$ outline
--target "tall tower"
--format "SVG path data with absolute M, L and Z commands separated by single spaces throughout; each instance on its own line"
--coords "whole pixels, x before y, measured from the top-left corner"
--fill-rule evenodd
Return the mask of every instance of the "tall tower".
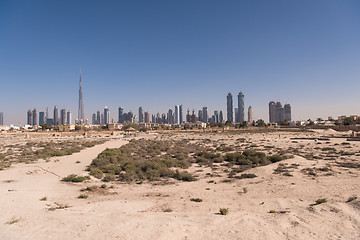
M 144 121 L 144 112 L 142 107 L 139 107 L 139 113 L 138 120 L 139 118 L 139 123 L 143 123 Z
M 291 108 L 290 104 L 285 104 L 284 107 L 284 116 L 285 120 L 289 121 L 293 120 L 291 118 Z
M 239 122 L 243 122 L 245 121 L 244 106 L 244 95 L 240 90 L 240 93 L 238 95 L 238 120 Z
M 274 101 L 270 101 L 269 104 L 269 122 L 272 123 L 276 122 L 276 112 L 275 114 L 276 110 L 275 103 Z
M 104 112 L 104 125 L 106 125 L 110 123 L 110 115 L 109 108 L 106 106 L 105 105 Z
M 233 122 L 233 101 L 232 94 L 229 92 L 227 96 L 227 120 L 231 122 Z
M 56 104 L 54 107 L 53 122 L 53 123 L 55 126 L 59 125 L 58 109 L 57 105 Z
M 174 119 L 174 123 L 177 124 L 181 123 L 180 122 L 179 110 L 179 106 L 177 105 L 175 105 Z
M 81 72 L 80 70 L 80 75 L 79 90 L 79 94 L 78 111 L 78 124 L 83 124 L 84 122 L 84 107 L 83 100 L 82 85 L 81 76 Z
M 251 106 L 249 106 L 248 111 L 248 122 L 251 123 L 253 122 L 253 110 Z

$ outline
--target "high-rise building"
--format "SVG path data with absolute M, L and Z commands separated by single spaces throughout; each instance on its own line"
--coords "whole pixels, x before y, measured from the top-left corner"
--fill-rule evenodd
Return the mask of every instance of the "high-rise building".
M 67 114 L 67 121 L 66 122 L 68 125 L 71 124 L 71 119 L 72 121 L 71 116 L 71 111 L 68 111 Z
M 183 122 L 183 108 L 181 104 L 179 107 L 179 123 L 182 124 Z
M 207 107 L 203 107 L 202 114 L 203 114 L 202 121 L 202 122 L 207 123 L 208 121 L 208 116 Z
M 38 117 L 37 110 L 35 107 L 32 113 L 32 116 L 33 120 L 32 121 L 32 125 L 37 126 L 38 124 Z
M 96 113 L 92 114 L 92 125 L 97 125 L 96 118 L 96 114 L 94 114 Z
M 110 123 L 110 114 L 109 110 L 107 106 L 105 106 L 104 109 L 104 125 L 106 125 Z
M 275 111 L 275 118 L 276 122 L 283 121 L 284 121 L 284 108 L 283 108 L 281 103 L 280 102 L 276 102 L 275 107 L 276 108 Z
M 45 124 L 46 122 L 45 116 L 45 112 L 39 112 L 39 125 Z
M 201 121 L 202 123 L 203 119 L 203 114 L 202 110 L 198 110 L 198 121 Z
M 49 112 L 48 107 L 46 107 L 45 118 L 45 123 L 46 121 L 49 117 Z
M 65 109 L 61 109 L 60 112 L 59 126 L 60 125 L 66 125 L 66 111 Z
M 149 124 L 150 122 L 150 113 L 149 112 L 145 112 L 144 115 L 144 119 L 145 123 Z
M 179 106 L 177 105 L 175 105 L 174 118 L 174 122 L 175 124 L 179 124 L 180 120 L 179 111 Z
M 291 108 L 290 104 L 285 104 L 284 107 L 284 120 L 290 121 L 292 120 L 291 117 Z
M 84 111 L 83 96 L 82 88 L 81 71 L 80 73 L 79 90 L 79 94 L 78 111 L 78 124 L 84 124 L 85 119 L 84 115 Z
M 270 101 L 269 104 L 269 122 L 271 123 L 275 123 L 276 121 L 276 110 L 275 103 L 274 101 Z
M 194 123 L 199 119 L 196 118 L 195 111 L 194 109 L 193 109 L 191 117 L 191 122 Z
M 240 90 L 240 93 L 238 95 L 238 120 L 239 122 L 243 122 L 245 121 L 244 106 L 244 95 Z
M 139 107 L 139 116 L 138 117 L 139 123 L 143 123 L 144 121 L 144 112 L 142 107 Z
M 213 121 L 216 123 L 219 123 L 219 113 L 216 109 L 214 112 L 214 117 Z
M 27 115 L 27 123 L 28 125 L 32 125 L 32 119 L 33 121 L 32 114 L 32 110 L 28 110 Z
M 0 112 L 0 125 L 4 125 L 3 114 L 3 112 Z
M 232 94 L 229 92 L 227 96 L 227 120 L 231 122 L 233 122 L 233 101 Z
M 104 125 L 105 124 L 104 119 L 104 115 L 102 112 L 101 115 L 100 125 Z
M 120 107 L 118 109 L 118 123 L 123 123 L 124 122 L 123 117 L 123 109 L 124 108 Z
M 248 122 L 251 123 L 253 122 L 253 110 L 251 106 L 249 106 L 248 111 Z
M 223 113 L 220 109 L 219 118 L 219 123 L 223 123 L 224 121 L 223 117 Z
M 56 104 L 54 107 L 53 122 L 54 125 L 59 125 L 58 110 L 58 108 Z
M 101 116 L 101 114 L 99 110 L 98 110 L 96 114 L 96 124 L 99 125 L 102 123 Z
M 234 108 L 235 112 L 235 123 L 238 123 L 239 121 L 239 119 L 238 108 Z
M 170 124 L 174 124 L 174 115 L 172 109 L 169 109 L 167 115 L 167 123 Z

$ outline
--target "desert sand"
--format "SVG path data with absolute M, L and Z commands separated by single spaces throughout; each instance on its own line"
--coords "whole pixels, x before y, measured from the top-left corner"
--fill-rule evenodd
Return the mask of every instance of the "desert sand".
M 190 170 L 198 175 L 198 180 L 193 182 L 171 181 L 165 184 L 158 182 L 146 182 L 142 184 L 114 182 L 106 183 L 106 188 L 88 193 L 88 199 L 79 199 L 80 190 L 88 186 L 105 184 L 92 176 L 90 180 L 80 183 L 65 183 L 60 180 L 69 174 L 88 175 L 86 168 L 97 155 L 106 148 L 119 147 L 128 142 L 129 138 L 113 137 L 107 142 L 68 156 L 54 157 L 47 161 L 40 160 L 31 164 L 19 163 L 0 171 L 0 239 L 360 239 L 360 203 L 354 196 L 360 197 L 360 168 L 354 167 L 347 168 L 339 166 L 336 162 L 348 162 L 360 164 L 360 142 L 349 142 L 351 145 L 341 145 L 347 138 L 340 138 L 344 133 L 340 134 L 331 130 L 320 130 L 303 133 L 283 132 L 263 133 L 178 133 L 164 134 L 150 133 L 137 136 L 152 139 L 209 139 L 236 146 L 236 139 L 243 138 L 257 150 L 267 152 L 277 149 L 289 151 L 299 149 L 293 158 L 265 166 L 255 168 L 245 171 L 258 176 L 251 179 L 235 179 L 225 183 L 226 176 L 220 168 L 213 171 L 208 167 L 192 166 Z M 335 156 L 326 156 L 321 149 L 328 146 L 353 152 L 353 155 Z M 324 136 L 336 136 L 320 143 L 316 140 L 292 140 L 291 137 L 319 137 Z M 280 166 L 289 166 L 290 176 L 273 173 Z M 219 208 L 229 208 L 229 215 L 219 215 Z M 314 205 L 315 201 L 322 198 L 328 199 L 326 203 Z M 316 175 L 306 174 L 308 168 L 314 169 Z M 201 198 L 203 202 L 192 202 L 189 198 Z M 206 176 L 208 172 L 219 173 Z M 306 155 L 312 153 L 312 158 Z M 352 197 L 352 201 L 346 202 Z

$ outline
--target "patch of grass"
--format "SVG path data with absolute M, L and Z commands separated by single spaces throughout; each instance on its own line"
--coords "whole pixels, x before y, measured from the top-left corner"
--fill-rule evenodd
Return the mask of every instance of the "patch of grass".
M 357 200 L 357 196 L 351 196 L 351 198 L 350 196 L 346 202 L 347 203 L 353 202 L 353 201 Z
M 229 213 L 229 208 L 220 208 L 219 211 L 221 215 L 228 215 Z
M 75 174 L 70 174 L 72 175 L 68 175 L 68 176 L 63 178 L 62 181 L 67 182 L 72 182 L 76 183 L 78 182 L 82 182 L 91 178 L 88 176 L 79 176 Z
M 319 198 L 321 199 L 317 199 L 315 202 L 315 205 L 319 205 L 320 204 L 328 202 L 327 201 L 327 199 L 325 198 Z
M 97 187 L 99 186 L 93 185 L 91 186 L 89 186 L 85 188 L 80 190 L 81 191 L 93 191 L 99 188 Z
M 7 222 L 5 223 L 11 225 L 16 223 L 20 221 L 22 219 L 20 218 L 14 218 L 16 217 L 13 218 Z
M 274 210 L 270 210 L 269 213 L 276 213 L 276 211 Z
M 248 174 L 240 174 L 242 175 L 235 177 L 239 179 L 249 178 L 253 178 L 257 177 L 257 175 L 250 173 Z
M 77 197 L 80 199 L 87 199 L 88 197 L 89 196 L 85 194 L 81 194 Z
M 202 202 L 204 201 L 200 198 L 190 198 L 190 201 L 197 202 Z

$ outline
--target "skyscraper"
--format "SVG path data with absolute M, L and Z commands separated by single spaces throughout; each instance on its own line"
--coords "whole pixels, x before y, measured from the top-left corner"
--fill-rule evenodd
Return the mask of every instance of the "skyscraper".
M 239 121 L 239 117 L 238 108 L 234 108 L 235 112 L 235 123 L 238 123 Z
M 32 125 L 37 126 L 38 124 L 38 117 L 37 110 L 35 107 L 32 113 L 32 116 L 33 120 L 32 121 Z
M 46 123 L 45 114 L 44 112 L 39 112 L 39 125 L 45 124 Z
M 253 122 L 253 110 L 251 106 L 249 106 L 248 111 L 248 122 L 251 123 Z
M 59 125 L 58 110 L 57 105 L 54 106 L 53 122 L 54 125 Z
M 68 111 L 67 114 L 67 121 L 66 121 L 68 125 L 71 124 L 71 111 Z
M 102 122 L 101 118 L 101 114 L 99 110 L 98 109 L 96 116 L 96 124 L 100 125 Z
M 46 108 L 45 119 L 45 123 L 49 117 L 49 111 L 47 106 Z
M 139 122 L 140 123 L 144 122 L 144 112 L 142 107 L 139 107 L 139 114 L 138 118 Z
M 150 113 L 149 112 L 145 112 L 144 115 L 144 119 L 145 123 L 149 124 L 150 122 Z
M 207 123 L 208 121 L 208 116 L 207 107 L 203 107 L 202 114 L 203 114 L 202 121 L 202 122 Z
M 180 118 L 179 113 L 179 106 L 177 105 L 175 105 L 174 118 L 174 122 L 175 124 L 179 124 L 180 119 L 179 116 Z
M 275 118 L 276 122 L 283 121 L 284 121 L 284 110 L 281 103 L 280 102 L 276 102 L 275 107 L 276 108 L 275 111 Z
M 216 109 L 214 112 L 214 121 L 215 123 L 219 123 L 219 113 Z
M 220 109 L 219 118 L 219 123 L 223 123 L 224 119 L 223 121 L 223 113 Z
M 239 122 L 243 122 L 245 121 L 244 110 L 244 95 L 240 90 L 240 93 L 238 95 L 238 120 Z
M 284 120 L 291 121 L 291 108 L 290 104 L 285 104 L 284 107 Z
M 123 117 L 123 109 L 124 108 L 120 107 L 118 109 L 118 123 L 123 123 L 124 122 Z
M 183 122 L 183 108 L 181 104 L 179 107 L 179 123 L 182 124 Z
M 106 125 L 110 123 L 110 115 L 109 110 L 107 106 L 105 106 L 104 111 L 104 125 Z
M 60 118 L 59 125 L 66 125 L 66 111 L 65 109 L 61 109 L 60 112 Z
M 174 124 L 174 118 L 172 109 L 170 109 L 168 110 L 167 119 L 167 123 L 170 124 Z
M 231 122 L 233 122 L 233 101 L 232 94 L 229 92 L 227 96 L 227 120 Z
M 202 110 L 198 110 L 198 121 L 201 121 L 202 123 L 203 119 L 203 114 Z
M 274 101 L 270 101 L 269 104 L 269 122 L 272 123 L 276 122 L 276 113 L 275 115 L 276 110 L 275 103 Z
M 0 112 L 0 125 L 4 125 L 3 114 L 3 112 Z
M 84 124 L 85 119 L 84 118 L 84 108 L 83 99 L 82 86 L 81 73 L 80 71 L 80 75 L 79 90 L 79 94 L 78 111 L 78 124 Z
M 27 115 L 27 123 L 28 125 L 32 125 L 32 119 L 33 121 L 32 116 L 32 111 L 30 110 L 28 110 Z

